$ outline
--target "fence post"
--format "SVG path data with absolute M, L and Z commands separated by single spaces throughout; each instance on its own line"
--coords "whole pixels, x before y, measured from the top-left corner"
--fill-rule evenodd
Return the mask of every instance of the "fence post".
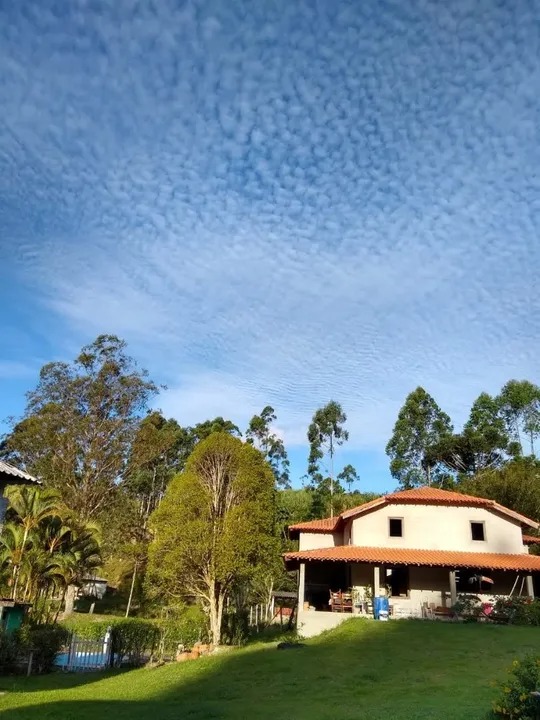
M 29 677 L 30 676 L 32 671 L 33 657 L 33 651 L 31 651 L 29 656 L 27 668 L 27 677 Z

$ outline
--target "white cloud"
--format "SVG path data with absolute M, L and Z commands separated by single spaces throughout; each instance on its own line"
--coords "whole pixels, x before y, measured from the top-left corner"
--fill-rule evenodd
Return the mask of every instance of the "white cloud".
M 446 9 L 427 1 L 403 14 L 397 7 L 340 3 L 335 15 L 329 6 L 292 3 L 248 7 L 244 2 L 136 5 L 123 1 L 94 12 L 86 3 L 71 3 L 62 19 L 35 3 L 28 14 L 13 7 L 0 32 L 0 61 L 6 69 L 0 87 L 7 152 L 1 156 L 0 193 L 7 209 L 2 216 L 9 237 L 21 249 L 14 261 L 46 313 L 59 315 L 71 343 L 103 331 L 118 332 L 154 375 L 171 387 L 158 404 L 187 423 L 222 414 L 243 425 L 268 402 L 278 411 L 278 425 L 289 444 L 302 444 L 312 411 L 333 397 L 348 411 L 352 447 L 382 450 L 405 394 L 422 383 L 459 424 L 473 398 L 483 389 L 494 391 L 511 376 L 538 378 L 539 299 L 536 289 L 540 260 L 539 147 L 534 133 L 540 114 L 530 87 L 540 71 L 532 22 L 518 21 L 510 8 L 490 8 L 487 27 L 482 8 L 459 2 Z

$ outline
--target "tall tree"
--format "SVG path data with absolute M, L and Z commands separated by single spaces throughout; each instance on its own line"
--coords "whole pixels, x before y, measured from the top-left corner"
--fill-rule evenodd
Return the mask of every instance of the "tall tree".
M 399 412 L 392 436 L 387 445 L 386 451 L 390 458 L 390 470 L 393 477 L 397 479 L 400 485 L 405 488 L 442 481 L 442 475 L 439 461 L 432 449 L 452 435 L 453 429 L 449 416 L 443 412 L 432 397 L 422 387 L 418 387 L 409 394 L 403 406 Z
M 24 416 L 2 443 L 1 454 L 44 480 L 46 486 L 58 489 L 65 503 L 84 520 L 97 517 L 105 508 L 125 470 L 132 441 L 140 418 L 149 400 L 157 391 L 157 387 L 126 353 L 126 344 L 115 336 L 101 335 L 91 344 L 85 347 L 73 363 L 53 362 L 42 367 L 37 387 L 28 393 Z
M 238 585 L 250 582 L 260 567 L 278 553 L 274 532 L 275 498 L 273 473 L 259 451 L 226 433 L 214 433 L 198 444 L 189 459 L 184 472 L 172 480 L 160 505 L 150 519 L 150 527 L 155 533 L 150 549 L 146 584 L 149 594 L 172 599 L 197 599 L 208 615 L 213 644 L 220 642 L 223 611 L 227 598 Z
M 335 401 L 330 401 L 327 405 L 317 410 L 313 416 L 307 435 L 310 446 L 310 451 L 308 459 L 308 472 L 315 487 L 319 486 L 324 481 L 323 464 L 324 457 L 328 457 L 330 467 L 326 468 L 330 486 L 330 512 L 333 517 L 333 497 L 335 489 L 334 458 L 336 448 L 348 440 L 348 432 L 345 428 L 346 416 L 340 404 Z
M 349 494 L 352 490 L 352 486 L 360 481 L 360 478 L 355 468 L 351 464 L 347 464 L 340 472 L 337 477 L 341 483 L 345 483 L 348 487 Z
M 520 381 L 511 379 L 502 389 L 498 399 L 502 416 L 506 421 L 508 433 L 519 449 L 519 454 L 525 454 L 525 438 L 527 438 L 531 456 L 535 456 L 535 442 L 540 434 L 540 387 L 526 380 Z
M 231 421 L 219 416 L 216 418 L 199 423 L 189 429 L 192 436 L 193 448 L 196 443 L 207 438 L 212 434 L 217 432 L 229 434 L 234 437 L 241 437 L 240 429 Z
M 158 505 L 171 478 L 182 469 L 194 445 L 194 438 L 191 430 L 180 426 L 175 419 L 167 419 L 158 411 L 153 411 L 143 418 L 138 427 L 134 437 L 124 477 L 124 487 L 138 500 L 141 519 L 145 527 L 149 516 Z
M 463 479 L 458 486 L 459 491 L 471 495 L 493 499 L 501 504 L 534 520 L 540 521 L 540 461 L 530 457 L 512 459 L 501 467 L 485 469 L 473 477 Z
M 266 406 L 262 411 L 260 415 L 256 415 L 251 418 L 246 434 L 247 442 L 253 445 L 262 452 L 265 458 L 271 466 L 274 473 L 277 487 L 290 488 L 289 467 L 289 462 L 286 450 L 282 439 L 278 437 L 272 429 L 272 425 L 276 422 L 277 417 L 274 410 L 271 406 Z

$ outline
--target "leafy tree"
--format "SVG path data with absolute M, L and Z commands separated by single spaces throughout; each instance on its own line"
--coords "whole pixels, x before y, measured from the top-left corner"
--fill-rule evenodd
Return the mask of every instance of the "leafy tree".
M 480 497 L 490 498 L 511 509 L 535 520 L 540 521 L 540 462 L 532 457 L 513 459 L 500 468 L 483 470 L 474 477 L 464 479 L 457 485 L 460 492 Z
M 219 416 L 211 420 L 207 420 L 188 429 L 192 438 L 192 450 L 196 443 L 207 438 L 212 434 L 217 432 L 230 434 L 232 436 L 237 437 L 241 437 L 241 433 L 239 429 L 231 420 L 227 420 L 220 416 Z
M 150 548 L 146 586 L 150 595 L 176 600 L 195 599 L 201 603 L 208 616 L 213 644 L 220 642 L 224 604 L 235 588 L 251 582 L 261 565 L 269 562 L 278 552 L 274 534 L 275 508 L 274 478 L 270 467 L 253 447 L 226 433 L 214 433 L 198 444 L 189 459 L 184 472 L 172 480 L 159 507 L 150 518 L 150 527 L 155 532 Z
M 46 486 L 58 489 L 65 503 L 83 520 L 95 518 L 105 509 L 127 465 L 131 444 L 141 416 L 150 398 L 157 392 L 157 387 L 126 353 L 126 344 L 115 336 L 101 335 L 91 344 L 85 347 L 73 363 L 53 362 L 42 367 L 37 387 L 28 393 L 24 417 L 4 440 L 0 454 L 42 478 Z
M 16 599 L 33 603 L 33 617 L 38 620 L 51 619 L 51 608 L 55 602 L 59 610 L 62 601 L 66 598 L 66 610 L 70 609 L 68 594 L 73 601 L 76 589 L 85 574 L 100 566 L 101 560 L 98 531 L 95 526 L 82 523 L 72 516 L 61 502 L 58 493 L 50 490 L 33 487 L 14 487 L 9 489 L 10 506 L 8 510 L 8 520 L 0 536 L 0 570 L 4 585 L 4 593 Z
M 276 421 L 277 417 L 274 410 L 271 406 L 266 406 L 262 411 L 260 415 L 256 415 L 251 418 L 246 435 L 247 442 L 253 445 L 262 452 L 265 458 L 271 466 L 274 473 L 277 487 L 290 488 L 289 467 L 289 463 L 286 450 L 283 441 L 272 430 L 272 424 Z
M 355 468 L 351 464 L 347 464 L 337 476 L 338 480 L 342 483 L 346 483 L 350 494 L 353 484 L 359 482 L 360 478 Z
M 152 411 L 140 422 L 134 437 L 125 474 L 124 487 L 136 498 L 139 505 L 139 511 L 144 527 L 151 512 L 155 510 L 163 496 L 168 483 L 175 474 L 183 469 L 186 460 L 194 445 L 194 438 L 191 430 L 181 427 L 175 419 L 165 419 L 159 411 Z
M 498 399 L 502 416 L 506 422 L 507 430 L 511 438 L 518 445 L 514 454 L 524 454 L 524 437 L 528 438 L 531 456 L 535 456 L 534 444 L 540 433 L 540 387 L 526 380 L 521 381 L 510 380 L 502 389 Z
M 344 427 L 346 416 L 340 404 L 335 401 L 330 401 L 327 405 L 317 410 L 313 416 L 312 422 L 309 427 L 307 436 L 310 446 L 310 451 L 308 459 L 308 473 L 312 480 L 314 487 L 320 486 L 325 478 L 322 471 L 322 462 L 327 455 L 329 462 L 330 513 L 333 514 L 333 495 L 337 488 L 334 476 L 334 457 L 336 448 L 348 440 L 348 432 Z
M 404 489 L 424 484 L 439 483 L 445 479 L 437 455 L 432 450 L 445 439 L 451 437 L 453 429 L 449 416 L 441 410 L 435 401 L 421 386 L 409 394 L 399 413 L 392 436 L 386 447 L 386 451 L 390 458 L 390 470 L 392 475 Z

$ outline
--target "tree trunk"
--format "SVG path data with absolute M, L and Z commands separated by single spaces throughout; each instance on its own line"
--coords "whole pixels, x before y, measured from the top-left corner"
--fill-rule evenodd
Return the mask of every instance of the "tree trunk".
M 221 639 L 221 632 L 224 601 L 224 595 L 220 587 L 219 583 L 214 582 L 210 592 L 209 614 L 211 641 L 212 645 L 219 646 Z
M 64 599 L 65 605 L 63 615 L 64 619 L 74 612 L 74 603 L 76 598 L 78 586 L 70 584 L 67 588 Z

